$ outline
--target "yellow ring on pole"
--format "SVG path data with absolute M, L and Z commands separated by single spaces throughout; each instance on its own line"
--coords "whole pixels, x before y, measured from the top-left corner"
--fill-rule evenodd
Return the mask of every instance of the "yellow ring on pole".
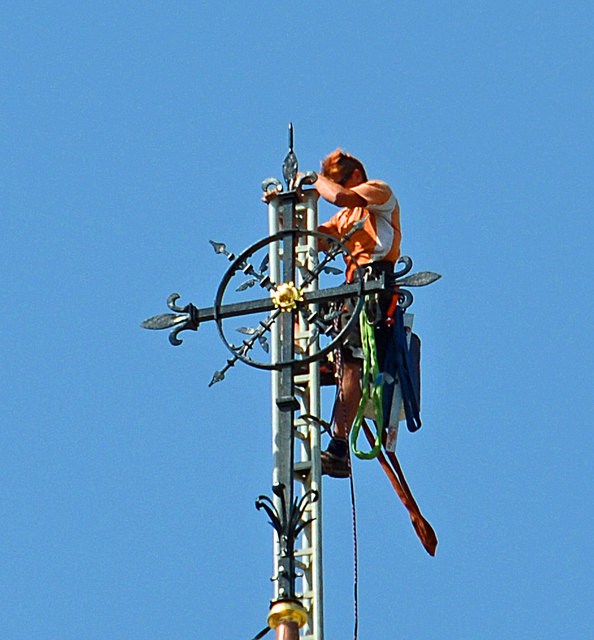
M 281 283 L 271 295 L 275 307 L 280 308 L 283 312 L 291 310 L 295 308 L 297 302 L 303 301 L 303 295 L 299 288 L 295 286 L 294 282 Z
M 272 605 L 268 618 L 268 623 L 271 629 L 276 629 L 281 623 L 288 622 L 296 622 L 299 628 L 303 627 L 308 622 L 308 614 L 305 608 L 299 602 L 293 601 L 280 601 Z

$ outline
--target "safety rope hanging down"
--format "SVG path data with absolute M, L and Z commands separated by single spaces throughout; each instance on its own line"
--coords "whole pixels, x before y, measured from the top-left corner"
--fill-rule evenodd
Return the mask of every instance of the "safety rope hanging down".
M 379 369 L 374 329 L 373 324 L 369 322 L 366 310 L 364 305 L 360 313 L 360 329 L 362 348 L 364 355 L 362 377 L 362 396 L 350 436 L 351 449 L 356 456 L 361 459 L 373 459 L 377 457 L 381 450 L 383 438 L 384 423 L 383 418 L 382 374 Z M 370 398 L 375 416 L 376 434 L 374 443 L 370 451 L 362 451 L 357 447 L 357 442 L 364 418 L 368 403 Z

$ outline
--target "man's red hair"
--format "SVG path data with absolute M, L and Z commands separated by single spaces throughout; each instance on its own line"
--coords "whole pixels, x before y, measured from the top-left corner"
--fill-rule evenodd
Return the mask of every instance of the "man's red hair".
M 326 177 L 339 184 L 344 184 L 350 177 L 355 169 L 359 169 L 363 177 L 363 181 L 367 181 L 367 175 L 363 164 L 356 158 L 338 148 L 325 157 L 321 163 L 321 174 Z

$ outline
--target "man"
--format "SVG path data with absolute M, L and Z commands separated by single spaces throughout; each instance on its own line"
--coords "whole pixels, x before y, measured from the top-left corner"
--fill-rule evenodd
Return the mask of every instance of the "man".
M 375 274 L 392 270 L 400 255 L 401 232 L 400 228 L 399 205 L 389 186 L 380 180 L 368 180 L 363 164 L 357 159 L 337 148 L 322 161 L 321 170 L 313 186 L 325 200 L 341 208 L 329 221 L 319 227 L 320 231 L 340 240 L 360 220 L 367 217 L 362 229 L 355 232 L 346 243 L 358 265 Z M 332 438 L 326 451 L 322 451 L 322 472 L 333 477 L 349 477 L 348 436 L 361 400 L 361 383 L 362 355 L 358 325 L 346 342 L 342 355 L 342 377 L 337 383 L 341 386 L 335 408 Z M 387 328 L 379 325 L 376 329 L 376 341 L 380 363 L 389 335 Z M 349 256 L 345 256 L 347 282 L 352 281 L 356 273 L 356 265 Z M 392 296 L 388 296 L 387 304 Z M 384 311 L 387 306 L 384 301 Z

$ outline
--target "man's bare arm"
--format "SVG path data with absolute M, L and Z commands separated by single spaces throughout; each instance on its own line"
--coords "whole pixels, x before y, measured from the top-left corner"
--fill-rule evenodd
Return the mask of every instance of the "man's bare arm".
M 317 174 L 317 178 L 313 186 L 324 199 L 333 204 L 339 207 L 345 207 L 349 208 L 358 207 L 364 207 L 368 204 L 364 198 L 355 192 L 331 180 L 320 174 Z

